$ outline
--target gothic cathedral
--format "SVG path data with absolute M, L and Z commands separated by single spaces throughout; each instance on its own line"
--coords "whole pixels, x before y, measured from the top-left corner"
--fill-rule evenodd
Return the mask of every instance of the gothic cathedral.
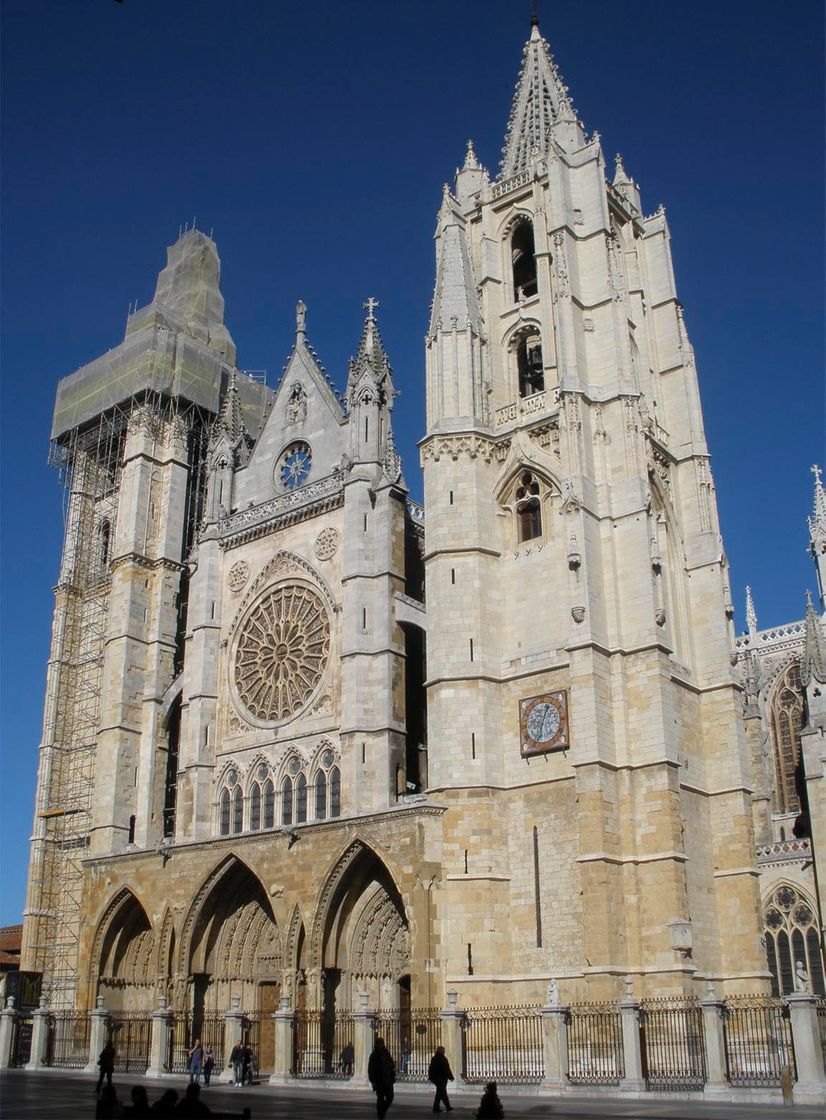
M 193 228 L 171 246 L 151 304 L 129 315 L 123 343 L 59 383 L 51 443 L 68 488 L 67 522 L 52 632 L 24 935 L 24 969 L 42 971 L 51 1006 L 147 1012 L 159 1005 L 194 1014 L 275 1009 L 442 1008 L 454 990 L 460 1006 L 541 1002 L 553 980 L 566 1000 L 618 998 L 629 975 L 636 996 L 700 994 L 711 978 L 723 993 L 768 991 L 752 811 L 752 752 L 744 724 L 727 576 L 693 355 L 676 291 L 665 212 L 644 213 L 638 187 L 619 162 L 609 183 L 598 135 L 586 134 L 537 25 L 526 43 L 499 174 L 492 180 L 471 147 L 437 214 L 435 289 L 426 346 L 427 418 L 421 446 L 425 508 L 410 500 L 393 436 L 394 382 L 372 299 L 340 393 L 308 341 L 307 307 L 298 303 L 292 356 L 276 390 L 240 371 L 225 317 L 216 244 Z

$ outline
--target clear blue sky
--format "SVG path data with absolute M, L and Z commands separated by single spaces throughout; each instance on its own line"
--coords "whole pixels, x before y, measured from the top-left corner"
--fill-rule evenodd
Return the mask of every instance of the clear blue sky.
M 529 0 L 316 0 L 302 4 L 255 0 L 3 0 L 2 771 L 2 923 L 18 922 L 22 909 L 52 604 L 62 533 L 61 491 L 45 460 L 56 381 L 120 341 L 130 301 L 149 302 L 168 246 L 188 219 L 214 234 L 221 254 L 227 317 L 242 367 L 279 373 L 291 345 L 296 299 L 307 301 L 309 337 L 340 387 L 360 333 L 363 299 L 373 294 L 401 396 L 394 416 L 413 496 L 422 495 L 415 444 L 423 433 L 423 339 L 433 284 L 433 232 L 442 183 L 451 177 L 470 135 L 489 169 L 497 164 L 529 19 Z M 641 186 L 645 212 L 667 205 L 678 285 L 697 358 L 719 504 L 741 628 L 743 587 L 751 582 L 761 626 L 802 618 L 805 588 L 815 580 L 806 551 L 812 461 L 824 459 L 823 316 L 823 26 L 820 0 L 663 3 L 662 1 L 540 3 L 540 21 L 587 129 L 599 129 L 609 162 L 617 150 Z

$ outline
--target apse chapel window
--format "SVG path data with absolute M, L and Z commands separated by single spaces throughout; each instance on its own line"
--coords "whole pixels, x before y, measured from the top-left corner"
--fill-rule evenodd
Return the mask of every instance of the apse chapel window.
M 312 461 L 312 455 L 309 445 L 304 442 L 295 442 L 287 447 L 280 456 L 276 466 L 276 481 L 280 488 L 289 491 L 297 488 L 305 482 L 309 474 Z
M 521 336 L 516 353 L 519 396 L 525 398 L 544 390 L 544 376 L 541 337 L 537 332 Z
M 542 537 L 542 520 L 540 492 L 539 482 L 531 472 L 524 472 L 521 476 L 515 492 L 516 506 L 517 533 L 519 544 Z
M 529 220 L 523 219 L 516 224 L 511 237 L 511 251 L 514 299 L 518 300 L 521 294 L 527 299 L 537 294 L 537 274 L 533 226 Z
M 825 995 L 823 961 L 820 950 L 819 930 L 813 906 L 798 890 L 787 884 L 774 890 L 764 909 L 764 934 L 768 963 L 772 979 L 773 995 L 784 995 L 795 991 L 795 976 L 799 963 L 805 969 L 811 991 L 818 996 Z

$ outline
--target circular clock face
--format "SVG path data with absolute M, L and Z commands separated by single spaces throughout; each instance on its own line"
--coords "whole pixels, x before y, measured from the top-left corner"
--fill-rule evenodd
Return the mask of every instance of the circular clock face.
M 536 705 L 527 717 L 526 729 L 531 738 L 538 743 L 545 743 L 551 740 L 558 732 L 560 725 L 560 714 L 556 706 L 547 702 L 543 702 Z

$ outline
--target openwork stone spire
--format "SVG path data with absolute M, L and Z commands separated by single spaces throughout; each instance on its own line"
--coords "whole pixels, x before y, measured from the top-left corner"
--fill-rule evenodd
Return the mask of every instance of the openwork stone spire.
M 813 515 L 808 520 L 810 543 L 809 549 L 817 569 L 821 607 L 823 606 L 823 599 L 826 594 L 826 493 L 821 478 L 822 472 L 818 466 L 814 465 L 811 469 L 815 477 Z
M 746 625 L 749 633 L 754 633 L 757 629 L 757 618 L 750 586 L 746 586 L 746 606 L 745 610 L 746 616 Z
M 581 146 L 585 139 L 571 100 L 554 61 L 547 42 L 541 37 L 537 24 L 533 23 L 530 37 L 524 49 L 521 73 L 517 83 L 506 135 L 501 166 L 501 177 L 508 178 L 528 168 L 532 155 L 546 155 L 553 138 L 564 148 Z

